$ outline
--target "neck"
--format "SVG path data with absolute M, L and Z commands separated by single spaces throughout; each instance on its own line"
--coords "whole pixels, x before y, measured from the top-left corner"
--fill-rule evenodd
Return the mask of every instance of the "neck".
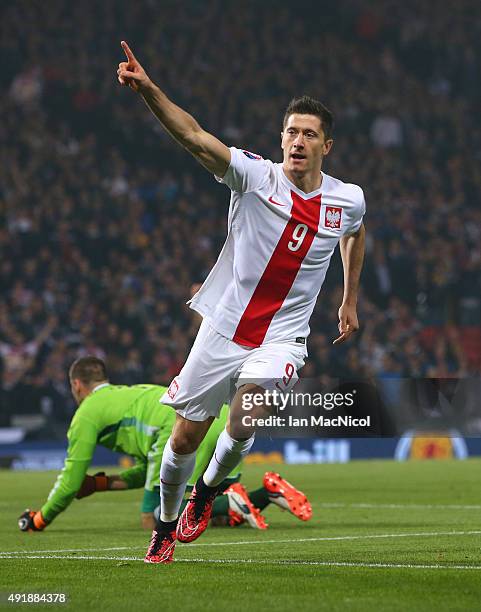
M 322 181 L 322 175 L 320 172 L 320 168 L 315 171 L 316 172 L 311 172 L 300 175 L 291 171 L 284 166 L 283 167 L 284 173 L 289 180 L 299 189 L 305 193 L 310 193 L 320 188 Z
M 83 401 L 86 398 L 101 388 L 110 384 L 109 381 L 103 381 L 98 383 L 97 383 L 90 387 L 84 387 L 80 392 L 79 396 L 78 405 L 80 405 Z

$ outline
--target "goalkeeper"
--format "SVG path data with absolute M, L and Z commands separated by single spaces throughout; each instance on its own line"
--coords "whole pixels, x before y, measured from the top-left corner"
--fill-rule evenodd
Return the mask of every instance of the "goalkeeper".
M 70 368 L 69 376 L 72 393 L 79 407 L 72 420 L 67 436 L 69 444 L 64 466 L 46 502 L 39 511 L 26 510 L 18 520 L 21 531 L 41 531 L 76 498 L 81 499 L 97 491 L 134 489 L 144 487 L 144 495 L 141 510 L 142 527 L 152 529 L 155 524 L 154 511 L 159 503 L 159 474 L 163 450 L 175 421 L 175 410 L 159 402 L 166 391 L 165 387 L 147 384 L 128 386 L 113 385 L 109 383 L 105 365 L 100 358 L 89 356 L 77 359 Z M 273 502 L 307 521 L 311 514 L 310 506 L 304 496 L 276 474 L 267 473 L 262 488 L 249 495 L 238 481 L 240 477 L 239 464 L 222 484 L 226 495 L 216 498 L 212 517 L 222 524 L 236 525 L 246 521 L 253 527 L 262 528 L 268 527 L 256 505 L 262 508 Z M 135 458 L 135 465 L 116 475 L 97 474 L 93 476 L 86 475 L 97 444 Z M 224 406 L 219 418 L 214 420 L 197 453 L 195 468 L 191 478 L 192 486 L 208 464 L 214 451 L 218 437 L 225 426 L 229 407 Z

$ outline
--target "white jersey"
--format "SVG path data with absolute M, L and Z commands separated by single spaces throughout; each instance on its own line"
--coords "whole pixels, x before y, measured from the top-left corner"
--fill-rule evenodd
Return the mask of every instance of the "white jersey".
M 228 221 L 228 235 L 218 259 L 203 285 L 190 302 L 191 307 L 202 315 L 217 332 L 239 344 L 250 347 L 257 347 L 265 343 L 307 338 L 309 332 L 309 320 L 325 277 L 332 254 L 341 236 L 355 232 L 360 228 L 365 210 L 365 203 L 362 189 L 355 184 L 347 184 L 322 172 L 321 188 L 307 194 L 298 189 L 286 176 L 280 164 L 232 147 L 230 165 L 224 177 L 218 181 L 226 184 L 232 190 Z

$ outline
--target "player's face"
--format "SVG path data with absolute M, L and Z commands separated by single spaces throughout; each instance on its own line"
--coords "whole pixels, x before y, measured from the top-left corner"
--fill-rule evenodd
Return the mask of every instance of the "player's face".
M 295 174 L 303 175 L 313 171 L 319 172 L 322 164 L 323 157 L 329 153 L 333 143 L 332 139 L 326 139 L 321 125 L 321 121 L 316 115 L 296 114 L 291 114 L 281 135 L 281 146 L 284 156 L 283 164 L 286 169 Z

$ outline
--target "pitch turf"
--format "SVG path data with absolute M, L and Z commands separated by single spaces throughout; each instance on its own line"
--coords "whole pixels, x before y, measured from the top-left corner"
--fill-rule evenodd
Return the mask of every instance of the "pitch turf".
M 17 473 L 0 470 L 0 592 L 67 592 L 72 610 L 89 610 L 234 611 L 378 610 L 401 611 L 481 610 L 481 460 L 404 463 L 369 461 L 341 465 L 279 466 L 280 472 L 310 496 L 314 513 L 312 521 L 303 523 L 272 505 L 265 511 L 270 527 L 265 533 L 247 528 L 210 528 L 196 543 L 176 546 L 176 563 L 169 566 L 145 565 L 142 560 L 150 537 L 138 527 L 140 491 L 101 493 L 76 502 L 43 533 L 25 534 L 18 531 L 15 519 L 27 507 L 39 508 L 56 475 L 52 473 Z M 265 466 L 246 466 L 243 481 L 249 489 L 259 487 Z M 16 609 L 19 605 L 3 604 L 5 608 Z

